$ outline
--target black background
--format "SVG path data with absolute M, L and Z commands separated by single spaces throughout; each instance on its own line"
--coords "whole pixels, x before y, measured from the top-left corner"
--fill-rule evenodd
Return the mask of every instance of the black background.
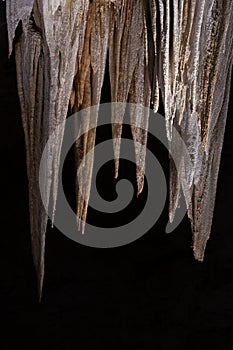
M 0 1 L 0 59 L 1 167 L 1 223 L 0 246 L 0 304 L 1 310 L 0 349 L 83 349 L 142 349 L 194 349 L 233 350 L 233 271 L 232 176 L 232 150 L 233 142 L 232 101 L 230 104 L 220 172 L 212 233 L 207 249 L 204 263 L 199 263 L 194 260 L 191 248 L 191 234 L 188 218 L 184 219 L 179 227 L 170 235 L 164 234 L 164 228 L 167 221 L 167 206 L 159 221 L 152 230 L 136 242 L 120 248 L 105 250 L 89 248 L 73 242 L 55 230 L 48 229 L 46 245 L 46 268 L 42 303 L 38 304 L 35 272 L 33 267 L 30 243 L 27 182 L 23 131 L 21 123 L 20 110 L 17 94 L 14 59 L 7 59 L 7 37 L 4 8 L 4 3 Z M 110 96 L 107 75 L 103 95 L 103 102 L 107 102 Z M 165 170 L 167 171 L 167 153 L 157 148 Z M 67 175 L 64 180 L 68 192 L 72 193 L 72 179 Z

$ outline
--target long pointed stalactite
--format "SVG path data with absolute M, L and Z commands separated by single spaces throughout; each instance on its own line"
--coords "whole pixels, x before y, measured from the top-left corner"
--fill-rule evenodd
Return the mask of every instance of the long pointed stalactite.
M 177 169 L 171 159 L 170 166 L 170 220 L 172 221 L 179 203 L 181 188 L 184 194 L 193 232 L 193 246 L 195 258 L 202 262 L 207 241 L 210 235 L 215 199 L 220 160 L 227 114 L 233 57 L 233 4 L 231 0 L 99 0 L 88 1 L 84 0 L 6 0 L 9 47 L 9 54 L 11 54 L 16 29 L 21 21 L 22 33 L 15 46 L 18 85 L 27 154 L 31 232 L 33 256 L 38 279 L 39 293 L 41 298 L 44 270 L 45 232 L 48 218 L 44 207 L 41 202 L 39 188 L 39 165 L 45 143 L 56 127 L 66 119 L 69 103 L 74 113 L 87 107 L 99 105 L 108 56 L 112 102 L 130 102 L 137 106 L 130 111 L 137 169 L 138 194 L 143 190 L 146 154 L 147 132 L 149 115 L 142 106 L 158 110 L 160 90 L 164 107 L 167 132 L 170 148 L 175 153 L 179 148 L 172 132 L 173 126 L 178 130 L 187 147 L 192 164 L 191 170 L 186 158 L 181 156 L 180 165 Z M 81 168 L 80 182 L 86 201 L 81 197 L 77 188 L 77 216 L 85 223 L 90 193 L 96 133 L 95 127 L 76 142 L 75 152 L 77 165 L 87 152 L 93 151 L 86 167 Z M 55 214 L 59 165 L 64 127 L 54 134 L 53 150 L 49 150 L 45 169 L 47 181 L 44 185 L 48 207 L 51 199 Z M 118 173 L 124 109 L 113 103 L 112 112 L 112 128 L 116 178 Z M 93 117 L 97 126 L 98 106 L 94 115 L 84 111 L 87 125 Z M 135 120 L 142 128 L 134 128 Z M 54 149 L 55 158 L 49 157 Z

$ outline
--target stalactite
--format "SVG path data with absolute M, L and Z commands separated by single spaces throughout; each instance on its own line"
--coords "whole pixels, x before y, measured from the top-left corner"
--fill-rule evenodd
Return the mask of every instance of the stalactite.
M 18 85 L 27 152 L 27 161 L 29 184 L 29 194 L 30 216 L 33 256 L 38 278 L 39 295 L 41 298 L 44 270 L 45 235 L 47 222 L 47 214 L 42 204 L 39 189 L 39 166 L 43 148 L 49 136 L 56 130 L 53 143 L 55 158 L 51 159 L 50 154 L 52 150 L 48 151 L 47 163 L 44 175 L 44 190 L 47 196 L 47 207 L 49 203 L 51 187 L 53 185 L 53 206 L 55 210 L 59 161 L 64 128 L 57 128 L 66 118 L 76 63 L 76 58 L 82 49 L 86 16 L 88 8 L 86 1 L 63 1 L 60 5 L 55 1 L 47 2 L 35 1 L 30 16 L 28 16 L 31 2 L 24 0 L 25 9 L 22 13 L 17 1 L 13 7 L 13 2 L 6 2 L 8 16 L 12 17 L 12 11 L 16 20 L 27 18 L 23 22 L 23 33 L 19 41 L 16 45 L 16 56 Z M 17 23 L 8 17 L 10 49 L 12 36 Z
M 148 45 L 147 34 L 147 25 L 145 15 L 145 10 L 143 2 L 139 0 L 133 1 L 126 1 L 118 2 L 118 9 L 112 7 L 110 36 L 109 43 L 109 63 L 111 86 L 112 102 L 129 102 L 146 107 L 150 107 L 151 91 L 151 86 L 149 80 Z M 132 133 L 135 144 L 135 154 L 137 169 L 137 175 L 138 193 L 142 192 L 144 179 L 147 133 L 142 130 L 147 130 L 149 115 L 149 110 L 145 116 L 145 111 L 139 107 L 137 111 L 138 124 L 143 128 L 135 128 L 136 121 L 134 119 L 136 115 L 133 110 L 131 114 L 132 128 Z M 113 104 L 112 111 L 112 127 L 114 150 L 116 168 L 115 177 L 119 176 L 118 175 L 122 126 L 125 110 L 120 106 Z
M 135 146 L 138 193 L 142 191 L 144 182 L 149 106 L 157 113 L 160 89 L 164 107 L 167 133 L 171 153 L 180 152 L 179 142 L 171 131 L 175 126 L 187 147 L 192 164 L 191 169 L 185 157 L 181 155 L 178 169 L 171 158 L 170 167 L 170 220 L 172 221 L 179 203 L 181 188 L 184 194 L 193 232 L 193 246 L 195 258 L 203 261 L 205 248 L 211 229 L 219 167 L 227 113 L 233 55 L 233 4 L 231 0 L 149 0 L 145 1 L 139 0 L 52 0 L 48 2 L 40 0 L 8 0 L 6 4 L 10 55 L 12 50 L 15 31 L 20 21 L 22 22 L 22 34 L 15 46 L 19 95 L 26 141 L 32 245 L 34 261 L 39 281 L 39 293 L 41 297 L 44 269 L 45 236 L 47 221 L 46 211 L 41 202 L 38 181 L 39 163 L 46 140 L 61 122 L 63 126 L 55 133 L 53 148 L 48 151 L 44 185 L 48 207 L 51 194 L 55 214 L 60 154 L 69 101 L 72 111 L 84 113 L 87 126 L 94 119 L 94 128 L 76 141 L 75 149 L 79 180 L 77 188 L 77 220 L 84 230 L 90 194 L 99 103 L 106 69 L 109 69 L 112 102 L 132 102 L 130 113 L 132 134 Z M 112 132 L 115 163 L 115 176 L 118 176 L 122 128 L 125 111 L 123 105 L 112 104 Z M 87 152 L 91 152 L 87 166 L 79 168 L 80 163 Z M 97 106 L 94 115 L 85 109 L 91 106 Z M 109 54 L 109 67 L 105 66 Z M 54 159 L 49 156 L 54 149 Z M 77 119 L 77 128 L 82 127 Z
M 229 95 L 228 85 L 232 63 L 232 38 L 233 30 L 231 25 L 232 21 L 233 6 L 231 1 L 208 0 L 201 2 L 191 1 L 189 6 L 182 6 L 184 12 L 178 10 L 177 1 L 173 0 L 173 6 L 169 6 L 169 2 L 159 1 L 160 22 L 167 25 L 160 27 L 161 33 L 158 37 L 162 42 L 159 61 L 160 67 L 159 81 L 165 106 L 165 117 L 167 121 L 167 131 L 170 141 L 170 148 L 179 150 L 176 140 L 172 140 L 171 128 L 173 124 L 180 133 L 187 146 L 193 166 L 191 170 L 184 160 L 180 162 L 180 169 L 176 169 L 171 160 L 170 193 L 170 217 L 172 221 L 179 202 L 181 182 L 188 210 L 188 214 L 192 224 L 193 234 L 193 244 L 195 257 L 199 260 L 203 260 L 206 243 L 210 234 L 215 198 L 220 157 L 225 127 L 226 113 L 225 104 Z M 180 33 L 176 35 L 176 41 L 174 35 L 177 31 L 179 22 L 182 23 Z M 173 33 L 173 39 L 168 37 Z M 168 25 L 173 26 L 167 30 Z M 172 7 L 173 13 L 169 14 Z M 168 48 L 167 42 L 171 42 Z M 171 20 L 167 23 L 166 18 Z
M 104 79 L 106 65 L 109 34 L 110 8 L 110 2 L 102 0 L 98 0 L 90 3 L 85 36 L 85 42 L 80 66 L 74 80 L 71 105 L 75 113 L 80 109 L 84 109 L 93 106 L 98 106 L 100 102 L 102 87 Z M 87 214 L 88 202 L 90 196 L 92 173 L 94 158 L 94 149 L 96 134 L 96 130 L 98 115 L 98 107 L 90 113 L 88 110 L 84 111 L 85 115 L 85 123 L 95 125 L 94 128 L 77 140 L 76 145 L 76 161 L 78 169 L 80 181 L 76 190 L 77 196 L 77 211 L 78 227 L 82 221 L 84 223 L 82 229 L 83 233 Z M 79 168 L 78 166 L 84 155 L 86 155 L 89 151 L 88 164 Z

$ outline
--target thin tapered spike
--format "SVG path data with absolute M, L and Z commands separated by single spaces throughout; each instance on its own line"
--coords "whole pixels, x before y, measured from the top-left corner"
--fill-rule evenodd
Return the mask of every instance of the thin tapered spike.
M 33 6 L 33 11 L 29 16 L 28 12 L 23 11 L 22 18 L 16 13 L 13 27 L 10 19 L 6 21 L 10 23 L 9 36 L 13 36 L 12 31 L 16 26 L 16 19 L 23 19 L 23 33 L 16 47 L 16 61 L 19 92 L 26 143 L 29 185 L 29 194 L 32 248 L 38 280 L 39 298 L 41 299 L 44 270 L 45 235 L 47 222 L 47 213 L 51 187 L 53 182 L 53 212 L 55 212 L 60 154 L 64 130 L 64 122 L 67 114 L 78 50 L 82 43 L 82 35 L 88 4 L 84 1 L 66 1 L 58 6 L 57 1 L 50 1 L 50 5 L 46 2 L 35 0 Z M 43 148 L 48 138 L 55 131 L 54 143 L 50 144 L 44 178 L 44 192 L 46 196 L 45 209 L 41 201 L 39 186 L 39 167 Z M 19 5 L 11 5 L 11 9 L 17 10 Z M 24 7 L 29 11 L 29 5 Z M 11 17 L 12 11 L 8 11 Z M 54 157 L 49 156 L 53 153 Z
M 109 34 L 110 8 L 110 2 L 100 0 L 90 3 L 88 14 L 84 48 L 81 60 L 80 69 L 75 79 L 77 82 L 74 93 L 77 94 L 77 102 L 76 109 L 85 109 L 92 106 L 96 107 L 90 111 L 86 110 L 85 121 L 88 130 L 91 124 L 91 129 L 76 142 L 76 160 L 78 175 L 78 182 L 76 191 L 77 201 L 77 217 L 79 229 L 82 220 L 82 231 L 84 234 L 88 204 L 90 195 L 94 158 L 94 150 L 96 135 L 96 130 L 98 118 L 99 107 L 106 66 L 108 46 Z M 78 166 L 82 160 L 84 158 L 82 168 Z M 85 68 L 86 62 L 90 65 Z M 83 72 L 86 72 L 83 76 Z M 86 156 L 88 152 L 88 158 Z
M 112 9 L 110 25 L 109 52 L 109 65 L 112 102 L 127 102 L 130 88 L 138 58 L 138 53 L 140 50 L 140 45 L 143 44 L 143 27 L 138 23 L 143 20 L 142 13 L 143 7 L 140 0 L 134 1 L 130 0 L 126 2 L 123 0 L 118 3 L 118 8 L 117 12 L 113 6 Z M 115 177 L 119 176 L 118 175 L 119 161 L 123 119 L 124 117 L 124 105 L 118 106 L 114 104 L 112 110 L 112 130 L 114 151 L 115 163 Z

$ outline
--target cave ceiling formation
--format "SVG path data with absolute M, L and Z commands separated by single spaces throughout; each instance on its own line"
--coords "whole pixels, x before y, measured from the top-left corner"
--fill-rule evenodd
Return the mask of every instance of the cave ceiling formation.
M 46 227 L 48 218 L 40 196 L 38 175 L 41 156 L 47 139 L 55 131 L 52 149 L 48 151 L 46 170 L 48 175 L 45 190 L 47 194 L 47 205 L 52 205 L 55 212 L 58 181 L 58 171 L 64 128 L 56 128 L 66 119 L 69 106 L 75 112 L 100 103 L 101 94 L 108 57 L 108 66 L 110 78 L 112 102 L 129 102 L 153 108 L 156 113 L 161 102 L 164 107 L 167 135 L 170 147 L 174 152 L 177 147 L 176 141 L 173 137 L 172 128 L 176 128 L 186 144 L 192 164 L 192 169 L 183 156 L 177 169 L 171 160 L 170 165 L 170 220 L 172 220 L 179 203 L 180 191 L 183 191 L 193 232 L 193 247 L 195 259 L 202 261 L 207 241 L 211 230 L 221 152 L 223 143 L 230 89 L 233 49 L 233 0 L 90 0 L 6 0 L 6 7 L 10 56 L 14 47 L 16 61 L 18 88 L 26 144 L 29 191 L 30 216 L 33 257 L 38 279 L 39 294 L 41 298 L 44 272 L 44 259 Z M 140 129 L 135 130 L 132 125 L 132 135 L 135 145 L 138 193 L 142 192 L 145 166 L 147 133 Z M 118 173 L 120 148 L 124 110 L 112 108 L 112 128 L 116 174 Z M 75 144 L 77 162 L 88 150 L 94 148 L 96 132 L 95 128 Z M 90 191 L 94 151 L 85 171 L 85 190 L 88 198 Z M 77 193 L 77 215 L 85 222 L 88 204 Z M 149 112 L 137 115 L 139 125 L 148 125 Z M 18 40 L 14 42 L 15 32 L 21 22 L 22 32 Z M 86 114 L 86 123 L 90 123 L 90 118 L 94 118 L 97 126 L 98 107 L 95 116 Z M 56 155 L 53 159 L 50 154 L 54 151 Z

